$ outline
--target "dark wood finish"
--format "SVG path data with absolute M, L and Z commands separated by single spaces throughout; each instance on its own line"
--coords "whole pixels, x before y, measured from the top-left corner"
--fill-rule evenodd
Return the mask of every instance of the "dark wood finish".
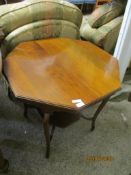
M 129 102 L 131 102 L 131 94 L 130 92 L 128 99 Z
M 9 164 L 8 160 L 4 159 L 3 155 L 0 149 L 0 173 L 4 173 L 8 172 Z
M 82 107 L 87 106 L 94 102 L 104 98 L 110 94 L 114 92 L 120 88 L 119 71 L 118 64 L 117 60 L 107 53 L 90 43 L 89 42 L 79 41 L 68 39 L 53 39 L 47 40 L 34 41 L 23 43 L 17 46 L 7 57 L 4 62 L 4 71 L 9 82 L 11 88 L 16 98 L 21 98 L 26 99 L 30 101 L 34 101 L 38 103 L 49 104 L 52 106 L 58 106 L 62 108 L 65 108 L 77 110 L 79 108 L 71 101 L 77 99 L 81 99 L 84 104 Z
M 50 114 L 49 113 L 45 113 L 44 115 L 43 113 L 43 125 L 44 131 L 46 142 L 46 158 L 49 158 L 50 150 L 50 139 L 49 126 Z
M 99 114 L 102 110 L 108 101 L 109 100 L 109 96 L 108 98 L 105 98 L 101 103 L 95 112 L 93 116 L 94 117 L 88 118 L 84 116 L 81 117 L 87 120 L 91 120 L 92 121 L 91 125 L 91 129 L 89 130 L 94 131 L 95 127 L 95 122 Z
M 52 124 L 52 127 L 50 135 L 50 142 L 52 140 L 56 126 L 54 125 L 56 124 Z
M 27 118 L 28 118 L 28 107 L 26 103 L 24 103 L 24 117 Z
M 37 108 L 40 113 L 42 117 L 45 137 L 46 141 L 46 158 L 50 157 L 49 156 L 50 150 L 50 142 L 52 138 L 56 124 L 55 120 L 50 134 L 49 126 L 52 116 L 55 118 L 64 112 L 70 112 L 74 115 L 74 112 L 78 112 L 91 105 L 99 101 L 103 101 L 92 119 L 92 131 L 95 127 L 95 122 L 98 115 L 104 106 L 107 98 L 108 98 L 120 88 L 119 71 L 118 64 L 117 60 L 107 53 L 94 45 L 88 42 L 61 38 L 62 39 L 54 39 L 34 41 L 26 42 L 18 45 L 7 57 L 4 62 L 4 73 L 9 83 L 11 90 L 16 98 L 26 103 L 24 113 L 27 118 L 27 110 L 30 105 Z
M 95 122 L 99 114 L 102 110 L 106 104 L 108 102 L 109 98 L 105 99 L 104 99 L 96 111 L 92 119 L 91 130 L 92 132 L 95 128 Z

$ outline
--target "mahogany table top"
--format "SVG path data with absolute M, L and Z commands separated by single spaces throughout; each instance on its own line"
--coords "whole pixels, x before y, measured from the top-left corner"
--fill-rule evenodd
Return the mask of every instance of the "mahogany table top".
M 106 52 L 89 42 L 85 41 L 76 40 L 60 38 L 58 39 L 39 40 L 33 41 L 25 42 L 18 45 L 6 58 L 4 62 L 4 72 L 8 80 L 10 86 L 16 98 L 25 99 L 30 101 L 54 106 L 58 106 L 62 108 L 75 110 L 80 109 L 101 100 L 117 91 L 120 87 L 119 72 L 118 61 L 112 56 Z

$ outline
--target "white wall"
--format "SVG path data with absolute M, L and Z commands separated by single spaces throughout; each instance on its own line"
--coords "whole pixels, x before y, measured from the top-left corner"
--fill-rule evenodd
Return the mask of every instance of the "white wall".
M 123 21 L 122 25 L 118 39 L 114 54 L 114 58 L 115 57 L 119 60 L 120 72 L 120 77 L 121 81 L 123 80 L 125 73 L 129 63 L 131 60 L 131 0 L 128 0 L 125 12 Z

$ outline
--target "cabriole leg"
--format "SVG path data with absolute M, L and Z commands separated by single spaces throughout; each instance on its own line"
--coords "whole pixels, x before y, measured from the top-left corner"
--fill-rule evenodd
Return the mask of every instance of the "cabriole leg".
M 130 92 L 128 99 L 129 102 L 131 102 L 131 94 Z
M 49 128 L 50 114 L 49 113 L 45 113 L 43 116 L 43 124 L 44 132 L 46 143 L 46 158 L 49 158 L 50 150 L 50 133 Z
M 8 172 L 9 164 L 8 160 L 4 159 L 3 155 L 0 149 L 0 173 L 4 173 Z
M 109 100 L 109 96 L 108 98 L 104 99 L 99 106 L 94 114 L 92 118 L 88 118 L 84 116 L 81 117 L 87 120 L 90 120 L 92 122 L 91 125 L 91 129 L 89 130 L 93 131 L 95 128 L 95 122 L 99 114 L 102 110 L 108 101 Z
M 99 114 L 102 110 L 108 101 L 109 99 L 110 98 L 103 100 L 99 107 L 97 109 L 92 119 L 91 127 L 91 131 L 93 131 L 95 128 L 95 122 Z

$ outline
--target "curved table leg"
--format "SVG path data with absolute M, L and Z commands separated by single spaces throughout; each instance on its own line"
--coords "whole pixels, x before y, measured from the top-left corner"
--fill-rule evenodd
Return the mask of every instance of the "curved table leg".
M 131 94 L 130 92 L 128 99 L 129 102 L 131 102 Z
M 44 134 L 46 142 L 46 156 L 44 157 L 49 158 L 50 152 L 50 143 L 53 137 L 53 136 L 55 129 L 55 125 L 54 123 L 51 130 L 51 134 L 50 131 L 50 118 L 51 114 L 47 112 L 46 114 L 43 109 L 42 111 L 40 108 L 35 107 L 41 116 L 42 118 L 43 126 L 44 130 Z M 24 104 L 24 115 L 27 119 L 28 117 L 28 108 L 32 106 L 27 105 L 29 104 Z
M 46 141 L 46 158 L 49 158 L 50 152 L 50 133 L 49 128 L 50 114 L 48 113 L 44 113 L 43 118 L 43 123 L 44 133 Z
M 50 142 L 52 140 L 55 129 L 56 126 L 53 124 L 50 135 Z
M 4 159 L 3 155 L 0 149 L 0 173 L 4 173 L 8 172 L 9 164 L 8 160 Z
M 28 118 L 28 105 L 24 103 L 24 117 L 27 118 Z
M 99 106 L 94 114 L 92 118 L 88 118 L 84 116 L 81 117 L 87 120 L 91 120 L 92 121 L 91 125 L 91 129 L 89 130 L 93 131 L 95 128 L 95 122 L 99 114 L 102 110 L 108 101 L 110 97 L 109 97 L 105 99 L 104 99 Z
M 92 119 L 91 130 L 92 132 L 95 128 L 95 122 L 99 114 L 102 110 L 106 104 L 108 102 L 109 98 L 102 101 L 102 102 L 97 109 Z

